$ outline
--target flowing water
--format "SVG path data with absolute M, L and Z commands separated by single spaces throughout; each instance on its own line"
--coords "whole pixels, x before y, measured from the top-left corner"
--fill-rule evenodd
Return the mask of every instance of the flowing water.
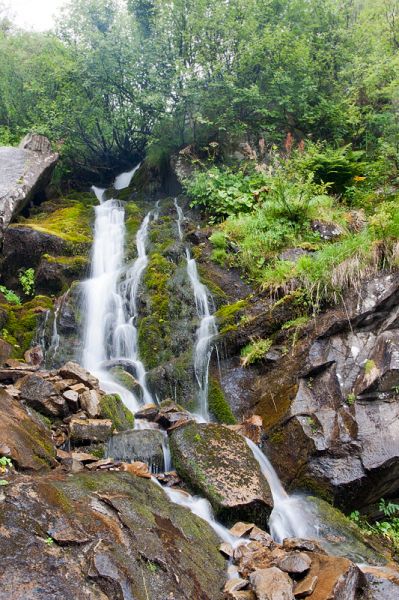
M 137 165 L 131 170 L 127 172 L 122 173 L 116 177 L 115 181 L 114 182 L 114 186 L 115 190 L 121 190 L 127 188 L 130 184 L 134 175 L 140 167 L 140 163 Z
M 191 256 L 187 248 L 187 270 L 194 294 L 197 312 L 200 319 L 200 324 L 196 333 L 196 342 L 194 352 L 194 370 L 198 386 L 198 405 L 200 417 L 207 422 L 210 420 L 208 408 L 209 365 L 214 345 L 218 332 L 215 317 L 211 314 L 209 306 L 208 291 L 206 287 L 201 283 L 198 273 L 196 262 Z

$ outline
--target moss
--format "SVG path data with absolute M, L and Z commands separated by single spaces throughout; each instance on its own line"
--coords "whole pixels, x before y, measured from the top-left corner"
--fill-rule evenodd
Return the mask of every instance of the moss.
M 208 406 L 211 413 L 216 419 L 218 422 L 226 424 L 234 424 L 237 422 L 229 404 L 226 399 L 222 388 L 217 378 L 211 377 L 209 381 L 208 398 Z
M 374 361 L 369 359 L 369 360 L 366 361 L 364 366 L 365 374 L 368 375 L 376 368 L 376 365 Z
M 137 382 L 135 378 L 121 367 L 117 366 L 119 367 L 114 367 L 111 371 L 113 378 L 124 387 L 129 391 L 134 392 L 137 387 Z
M 70 200 L 69 205 L 57 209 L 52 212 L 46 212 L 22 221 L 23 225 L 34 229 L 43 233 L 56 236 L 68 242 L 82 244 L 91 244 L 92 238 L 92 234 L 91 225 L 93 217 L 93 211 L 92 207 L 76 200 Z
M 134 428 L 134 416 L 124 405 L 119 395 L 115 394 L 109 394 L 102 397 L 100 401 L 101 415 L 103 417 L 111 420 L 115 429 L 118 431 L 122 431 Z
M 91 447 L 90 449 L 90 453 L 94 456 L 99 459 L 103 459 L 105 456 L 105 451 L 104 446 L 100 446 L 96 447 Z
M 201 281 L 209 290 L 213 296 L 217 299 L 221 300 L 226 300 L 228 296 L 209 276 L 205 265 L 199 263 L 197 266 L 200 275 Z
M 220 323 L 225 324 L 231 323 L 235 318 L 240 311 L 244 310 L 248 303 L 246 300 L 240 300 L 232 304 L 225 305 L 218 309 L 218 310 L 215 314 L 218 319 Z
M 46 260 L 48 263 L 60 265 L 64 267 L 66 272 L 70 275 L 80 276 L 84 270 L 88 267 L 89 263 L 88 257 L 83 255 L 65 256 L 58 256 L 56 257 L 46 254 L 42 256 L 42 259 Z
M 23 358 L 24 353 L 28 350 L 35 336 L 39 321 L 43 311 L 50 310 L 53 306 L 53 301 L 49 298 L 45 296 L 36 296 L 35 298 L 21 305 L 17 305 L 1 304 L 0 308 L 5 311 L 6 317 L 2 334 L 5 339 L 14 346 L 13 358 Z

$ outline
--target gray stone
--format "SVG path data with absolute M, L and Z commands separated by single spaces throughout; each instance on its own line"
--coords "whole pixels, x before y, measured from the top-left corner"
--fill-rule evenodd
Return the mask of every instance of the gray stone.
M 250 574 L 250 582 L 255 592 L 257 600 L 294 600 L 293 589 L 293 582 L 287 574 L 275 567 L 273 567 L 266 569 L 259 569 Z
M 108 440 L 112 434 L 113 426 L 111 420 L 105 419 L 84 419 L 73 417 L 69 423 L 69 428 L 71 439 L 76 442 L 83 442 L 87 441 L 98 442 L 104 442 Z
M 0 234 L 4 231 L 12 220 L 37 193 L 42 192 L 50 180 L 53 170 L 58 159 L 58 154 L 52 152 L 50 143 L 44 136 L 29 134 L 21 143 L 20 148 L 6 147 L 0 147 Z
M 163 440 L 164 440 L 162 432 L 155 429 L 145 429 L 143 430 L 131 430 L 118 433 L 112 436 L 107 445 L 107 455 L 118 461 L 128 462 L 139 461 L 147 464 L 152 473 L 158 473 L 164 470 Z
M 27 375 L 18 383 L 21 395 L 21 399 L 29 406 L 50 417 L 65 417 L 69 412 L 68 406 L 66 400 L 58 392 L 55 386 L 50 382 L 37 375 Z

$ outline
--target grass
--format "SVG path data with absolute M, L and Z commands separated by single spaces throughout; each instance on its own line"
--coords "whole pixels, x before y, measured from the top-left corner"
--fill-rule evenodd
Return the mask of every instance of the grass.
M 264 339 L 260 339 L 252 342 L 243 347 L 241 351 L 241 358 L 242 366 L 246 367 L 263 359 L 272 346 L 272 340 L 268 338 Z

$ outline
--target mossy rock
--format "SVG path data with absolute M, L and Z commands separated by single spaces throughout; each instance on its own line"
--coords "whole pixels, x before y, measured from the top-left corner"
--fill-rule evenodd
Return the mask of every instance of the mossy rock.
M 120 366 L 116 366 L 111 369 L 110 372 L 115 380 L 119 383 L 129 391 L 133 393 L 137 392 L 140 388 L 140 386 L 136 379 L 129 373 Z
M 190 423 L 172 432 L 170 439 L 170 445 L 173 462 L 178 473 L 194 492 L 206 497 L 211 503 L 216 513 L 221 520 L 229 524 L 241 519 L 252 521 L 265 529 L 273 505 L 269 485 L 261 472 L 257 461 L 242 436 L 222 425 Z
M 219 308 L 215 314 L 218 320 L 219 325 L 223 328 L 223 327 L 230 326 L 234 325 L 238 316 L 243 312 L 248 304 L 247 300 L 239 300 L 232 304 L 227 304 Z
M 225 397 L 223 390 L 219 382 L 215 377 L 211 377 L 209 381 L 208 396 L 208 407 L 210 412 L 219 423 L 228 424 L 234 424 L 237 422 L 229 404 Z
M 123 403 L 119 395 L 115 394 L 109 394 L 102 397 L 100 401 L 101 417 L 111 420 L 116 431 L 125 431 L 134 427 L 134 416 L 130 411 Z
M 218 550 L 220 540 L 208 524 L 185 508 L 170 502 L 161 487 L 152 482 L 126 473 L 105 472 L 66 474 L 59 473 L 53 477 L 23 478 L 5 490 L 8 499 L 3 504 L 0 519 L 4 539 L 0 551 L 2 566 L 2 591 L 6 598 L 18 595 L 25 597 L 26 582 L 39 593 L 40 598 L 51 598 L 56 590 L 59 598 L 134 598 L 138 600 L 169 598 L 221 600 L 225 581 L 226 562 Z M 82 554 L 82 544 L 90 545 L 92 552 Z M 24 553 L 24 549 L 29 548 L 29 561 Z M 59 567 L 54 569 L 54 559 Z
M 53 303 L 52 299 L 45 296 L 37 296 L 31 300 L 20 305 L 1 304 L 0 307 L 6 314 L 6 320 L 2 332 L 2 337 L 14 347 L 12 356 L 15 358 L 23 358 L 24 354 L 30 347 L 35 336 L 40 319 L 43 313 L 53 307 Z

